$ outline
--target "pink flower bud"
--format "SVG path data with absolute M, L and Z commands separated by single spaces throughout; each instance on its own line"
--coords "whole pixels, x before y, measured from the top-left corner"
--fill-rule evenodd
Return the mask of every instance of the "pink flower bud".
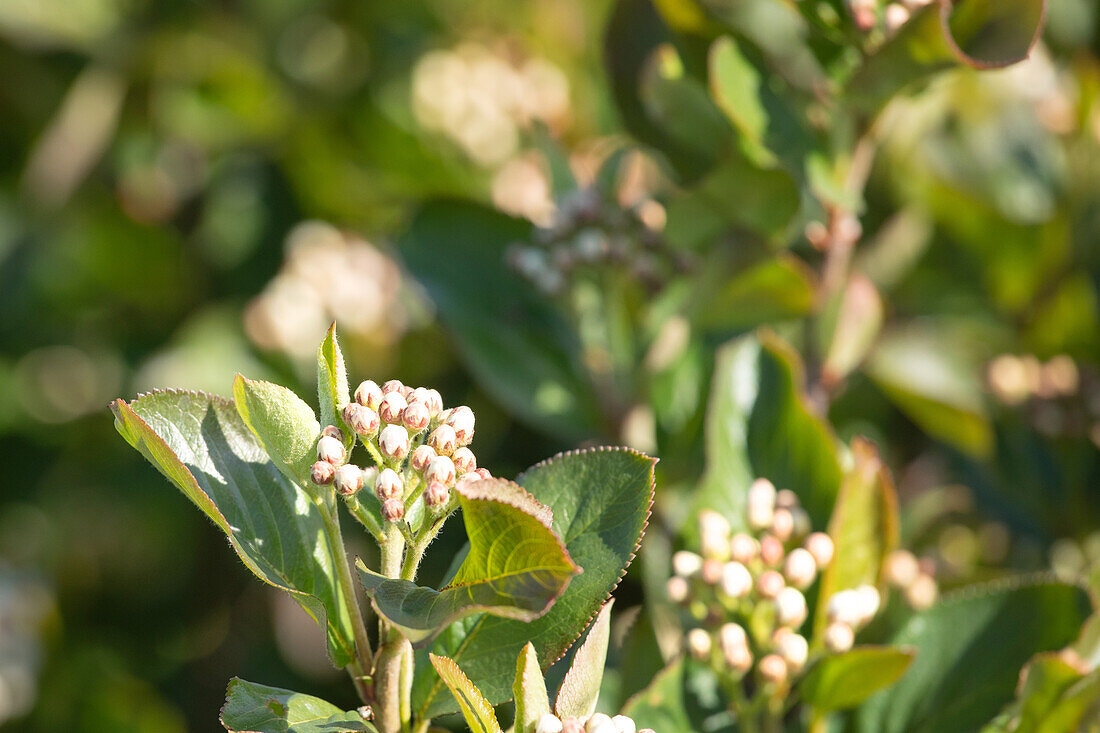
M 399 474 L 390 468 L 385 468 L 380 472 L 375 485 L 375 492 L 379 499 L 383 501 L 399 497 L 403 492 L 404 487 L 403 482 Z
M 687 635 L 687 644 L 690 654 L 695 658 L 701 661 L 708 659 L 710 655 L 712 647 L 712 641 L 708 632 L 701 628 L 692 628 Z
M 798 589 L 788 586 L 781 589 L 775 598 L 776 620 L 782 626 L 798 628 L 805 622 L 807 615 L 807 608 L 805 597 Z
M 777 567 L 783 562 L 785 551 L 782 543 L 776 536 L 768 534 L 762 537 L 760 541 L 760 552 L 761 558 L 765 564 L 770 567 Z
M 905 590 L 905 597 L 908 604 L 915 610 L 924 610 L 930 607 L 936 602 L 938 595 L 938 588 L 935 579 L 930 575 L 921 572 Z
M 750 485 L 747 497 L 746 512 L 749 525 L 752 529 L 760 530 L 768 528 L 772 522 L 776 498 L 776 491 L 774 485 L 766 479 L 758 478 Z
M 456 476 L 455 466 L 453 462 L 449 457 L 441 455 L 432 460 L 425 473 L 425 480 L 430 484 L 433 482 L 438 482 L 448 486 L 454 483 Z
M 455 450 L 451 457 L 457 472 L 462 474 L 471 472 L 476 470 L 476 458 L 472 451 L 466 447 L 462 447 Z
M 784 568 L 784 574 L 789 584 L 799 589 L 805 589 L 813 583 L 817 570 L 817 565 L 812 555 L 805 548 L 795 548 L 788 554 Z
M 488 479 L 493 477 L 487 468 L 481 467 L 482 468 L 478 468 L 473 472 L 481 479 Z
M 582 723 L 578 718 L 572 717 L 567 717 L 562 720 L 562 733 L 584 733 L 584 727 Z
M 450 491 L 446 484 L 436 481 L 431 481 L 424 493 L 425 504 L 431 508 L 436 508 L 444 506 L 450 501 Z
M 814 558 L 819 570 L 824 569 L 832 560 L 835 549 L 834 543 L 829 535 L 821 532 L 816 532 L 809 535 L 806 540 L 805 547 Z
M 783 658 L 776 654 L 768 654 L 760 660 L 758 667 L 758 671 L 765 682 L 778 685 L 786 681 L 788 672 L 786 663 Z
M 414 470 L 421 473 L 425 471 L 430 463 L 437 455 L 434 449 L 428 445 L 420 445 L 413 451 L 410 463 Z
M 702 565 L 701 572 L 702 581 L 708 585 L 716 585 L 721 581 L 723 572 L 724 564 L 722 561 L 714 559 L 705 559 Z
M 464 446 L 469 445 L 474 434 L 475 417 L 473 412 L 468 406 L 459 406 L 452 409 L 446 419 L 446 424 L 450 425 L 454 430 L 458 444 Z
M 793 514 L 788 508 L 778 508 L 774 511 L 771 528 L 771 532 L 776 538 L 785 543 L 793 536 L 795 523 Z
M 727 649 L 723 649 L 723 658 L 727 666 L 742 675 L 751 669 L 754 659 L 752 653 L 747 645 L 743 645 Z
M 379 449 L 384 456 L 392 460 L 400 461 L 407 455 L 410 447 L 410 441 L 408 431 L 401 425 L 392 424 L 386 426 L 382 431 L 379 437 Z
M 402 422 L 411 432 L 416 433 L 428 427 L 430 420 L 429 412 L 427 407 L 421 403 L 417 402 L 412 402 L 404 410 L 402 414 Z
M 447 424 L 443 424 L 434 429 L 428 439 L 428 444 L 440 455 L 449 456 L 454 452 L 458 445 L 457 437 L 454 428 Z
M 358 435 L 364 437 L 372 437 L 377 433 L 380 423 L 379 416 L 370 408 L 361 405 L 356 402 L 352 402 L 345 406 L 342 415 L 344 422 Z
M 346 456 L 346 451 L 342 442 L 330 436 L 324 436 L 318 441 L 317 450 L 318 459 L 336 465 L 343 463 Z
M 428 409 L 431 416 L 434 417 L 443 411 L 443 401 L 439 392 L 434 389 L 429 389 L 427 398 L 425 405 Z
M 383 398 L 383 393 L 381 388 L 372 380 L 365 380 L 356 388 L 354 396 L 357 403 L 373 410 L 377 410 Z
M 321 436 L 332 437 L 338 440 L 342 443 L 345 437 L 343 431 L 335 425 L 329 425 L 324 428 L 321 433 Z
M 745 597 L 751 590 L 753 586 L 753 579 L 748 569 L 741 563 L 731 560 L 723 565 L 721 584 L 721 590 L 728 597 L 737 599 Z
M 743 532 L 739 532 L 733 536 L 730 543 L 731 557 L 734 560 L 743 564 L 748 564 L 755 560 L 759 552 L 759 544 L 757 540 L 748 534 Z
M 383 422 L 391 424 L 396 424 L 400 423 L 403 412 L 407 406 L 407 402 L 403 396 L 398 392 L 389 392 L 383 398 L 378 411 L 379 416 Z
M 908 588 L 916 579 L 920 573 L 919 563 L 914 555 L 907 550 L 895 550 L 888 555 L 884 561 L 883 574 L 886 581 L 895 587 L 903 589 Z
M 399 393 L 404 397 L 405 385 L 400 380 L 392 379 L 384 383 L 381 389 L 383 396 L 393 393 Z
M 688 582 L 685 578 L 678 576 L 672 576 L 666 583 L 666 589 L 667 595 L 670 601 L 677 604 L 683 604 L 687 599 L 690 592 L 690 586 Z
M 789 489 L 782 489 L 777 492 L 775 502 L 776 508 L 792 509 L 799 506 L 799 501 L 796 493 Z
M 703 558 L 697 554 L 687 551 L 682 550 L 674 553 L 672 557 L 672 565 L 675 575 L 685 578 L 691 577 L 697 574 L 701 571 L 703 563 Z
M 827 650 L 837 654 L 846 652 L 850 650 L 854 643 L 854 633 L 852 627 L 842 622 L 837 621 L 829 624 L 824 631 L 824 643 Z
M 314 484 L 321 485 L 328 485 L 333 479 L 335 470 L 332 463 L 325 461 L 318 461 L 311 466 L 311 480 Z
M 382 518 L 388 522 L 394 522 L 402 519 L 405 511 L 404 503 L 398 498 L 386 499 L 382 504 L 381 511 Z
M 333 481 L 334 486 L 337 492 L 345 496 L 350 496 L 355 494 L 362 488 L 363 478 L 362 470 L 357 466 L 350 464 L 345 464 L 335 469 Z
M 785 586 L 783 576 L 775 570 L 766 570 L 758 576 L 756 583 L 757 592 L 764 598 L 769 599 L 776 599 Z
M 782 628 L 777 631 L 773 639 L 776 653 L 785 661 L 789 670 L 796 673 L 804 667 L 808 658 L 808 642 L 804 637 L 786 628 Z

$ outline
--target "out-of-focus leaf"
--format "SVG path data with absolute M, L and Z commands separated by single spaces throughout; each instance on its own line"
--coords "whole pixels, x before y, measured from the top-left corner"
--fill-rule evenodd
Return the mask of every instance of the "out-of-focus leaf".
M 826 599 L 840 590 L 855 588 L 863 584 L 878 585 L 881 565 L 886 555 L 898 546 L 900 531 L 897 496 L 888 470 L 883 464 L 875 447 L 862 438 L 856 438 L 852 445 L 852 467 L 845 473 L 827 530 L 835 543 L 834 559 L 823 573 L 820 585 L 820 599 Z M 827 623 L 826 612 L 827 603 L 818 603 L 815 621 L 815 637 L 819 638 Z
M 993 435 L 982 399 L 982 388 L 977 371 L 961 362 L 960 355 L 950 345 L 951 341 L 942 339 L 931 331 L 912 330 L 884 335 L 871 353 L 866 369 L 871 378 L 906 415 L 932 436 L 944 440 L 973 455 L 987 456 L 993 446 Z
M 426 288 L 468 367 L 484 388 L 518 416 L 536 426 L 575 439 L 591 436 L 599 423 L 595 407 L 598 403 L 587 383 L 579 377 L 573 358 L 580 351 L 571 328 L 546 299 L 534 293 L 531 286 L 508 269 L 505 255 L 510 244 L 530 239 L 530 225 L 472 203 L 438 201 L 423 206 L 400 241 L 400 249 L 411 271 Z
M 854 269 L 864 274 L 877 289 L 887 291 L 899 283 L 918 261 L 931 242 L 932 224 L 925 212 L 914 209 L 905 209 L 892 216 L 865 242 L 861 244 L 855 258 Z
M 817 525 L 823 525 L 828 519 L 841 482 L 841 473 L 836 453 L 835 438 L 825 422 L 812 412 L 804 396 L 802 366 L 792 348 L 770 333 L 735 340 L 719 351 L 713 379 L 706 426 L 707 466 L 696 500 L 699 508 L 708 507 L 722 512 L 736 528 L 744 525 L 745 492 L 755 478 L 766 477 L 778 487 L 794 490 Z
M 515 706 L 515 719 L 516 733 L 533 733 L 541 716 L 551 712 L 545 683 L 534 647 L 529 641 L 518 656 L 516 674 L 512 689 Z
M 1044 653 L 1033 658 L 1021 673 L 1021 684 L 1016 700 L 989 725 L 982 729 L 983 733 L 1058 733 L 1062 731 L 1084 731 L 1082 724 L 1097 720 L 1100 713 L 1100 670 L 1085 673 L 1068 664 L 1058 653 Z
M 814 294 L 810 271 L 802 261 L 792 256 L 779 256 L 755 265 L 725 281 L 720 290 L 714 293 L 708 292 L 694 303 L 693 323 L 703 331 L 731 334 L 768 323 L 807 315 L 813 306 Z
M 803 701 L 812 706 L 820 713 L 855 707 L 872 694 L 893 684 L 905 674 L 914 656 L 913 651 L 887 646 L 858 646 L 843 654 L 826 656 L 811 669 L 799 684 L 798 689 Z
M 360 578 L 380 615 L 400 627 L 405 636 L 415 643 L 431 637 L 443 627 L 461 618 L 480 612 L 529 622 L 546 612 L 580 570 L 571 560 L 561 540 L 551 529 L 552 513 L 518 486 L 505 480 L 493 478 L 474 482 L 461 482 L 456 489 L 470 547 L 453 579 L 440 591 L 420 586 L 407 580 L 387 578 L 370 570 L 360 561 L 358 567 Z
M 993 68 L 1007 65 L 1023 60 L 1040 37 L 1045 13 L 1045 0 L 958 0 L 940 5 L 946 36 L 964 62 L 977 68 Z
M 289 389 L 269 382 L 248 379 L 238 374 L 233 384 L 234 402 L 240 417 L 257 438 L 264 449 L 283 473 L 303 487 L 310 487 L 310 468 L 316 459 L 315 450 L 320 428 L 312 409 Z
M 226 701 L 220 715 L 221 724 L 231 733 L 337 733 L 376 732 L 376 728 L 367 722 L 355 711 L 344 711 L 322 699 L 289 690 L 252 683 L 235 677 L 228 684 Z
M 344 667 L 354 656 L 354 638 L 345 600 L 334 580 L 336 576 L 336 563 L 326 540 L 324 523 L 317 505 L 273 464 L 265 450 L 239 416 L 233 404 L 223 398 L 197 392 L 167 391 L 150 393 L 128 403 L 120 399 L 112 403 L 116 429 L 223 531 L 246 566 L 263 581 L 285 590 L 327 631 L 329 656 L 335 666 Z
M 714 726 L 714 720 L 721 719 L 726 704 L 718 692 L 716 679 L 712 670 L 691 660 L 680 657 L 671 662 L 655 676 L 647 687 L 629 699 L 623 707 L 621 713 L 634 719 L 639 729 L 645 727 L 660 731 L 696 731 L 726 729 Z
M 725 36 L 713 42 L 709 54 L 709 80 L 711 93 L 715 101 L 741 135 L 747 149 L 752 151 L 751 157 L 761 165 L 774 161 L 775 156 L 765 145 L 769 116 L 761 99 L 761 72 L 743 55 L 732 37 Z
M 1082 588 L 1049 580 L 1007 582 L 965 589 L 949 596 L 927 611 L 914 615 L 895 636 L 892 643 L 916 648 L 916 657 L 905 676 L 894 686 L 869 698 L 859 709 L 857 730 L 867 733 L 960 733 L 977 730 L 1011 700 L 1021 667 L 1036 653 L 1057 649 L 1071 642 L 1090 611 L 1089 597 Z
M 431 651 L 453 657 L 494 705 L 510 698 L 517 656 L 528 640 L 534 643 L 543 669 L 562 656 L 600 609 L 633 558 L 646 525 L 653 496 L 654 460 L 640 453 L 626 449 L 595 449 L 562 454 L 536 465 L 516 479 L 518 483 L 554 512 L 553 531 L 564 540 L 571 559 L 584 569 L 544 616 L 528 623 L 483 614 L 464 619 L 449 626 L 436 638 Z M 419 674 L 414 682 L 413 707 L 420 715 L 436 715 L 456 710 L 446 697 L 440 695 L 440 681 L 434 674 Z
M 860 273 L 854 271 L 832 310 L 831 318 L 826 319 L 829 323 L 826 356 L 822 366 L 822 381 L 829 385 L 837 384 L 861 363 L 872 347 L 882 325 L 884 314 L 882 299 L 872 282 Z
M 471 682 L 452 659 L 445 657 L 429 654 L 431 664 L 446 684 L 459 705 L 464 718 L 472 733 L 502 733 L 492 707 L 475 685 Z
M 560 719 L 570 716 L 585 719 L 594 714 L 603 677 L 610 634 L 610 623 L 613 599 L 607 602 L 591 626 L 585 639 L 577 651 L 560 687 L 555 702 L 555 712 Z
M 317 378 L 319 403 L 323 425 L 338 425 L 342 424 L 338 417 L 340 408 L 350 402 L 350 393 L 346 367 L 336 334 L 336 324 L 333 323 L 319 346 L 317 356 Z

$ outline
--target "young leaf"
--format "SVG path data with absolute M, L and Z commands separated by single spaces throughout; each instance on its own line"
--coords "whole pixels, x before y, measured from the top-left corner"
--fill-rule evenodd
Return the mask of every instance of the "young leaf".
M 354 733 L 365 732 L 376 733 L 376 728 L 355 711 L 344 711 L 322 699 L 289 690 L 256 684 L 234 677 L 228 684 L 226 700 L 220 715 L 221 724 L 231 733 Z
M 1080 587 L 1041 578 L 973 587 L 945 598 L 933 608 L 913 616 L 894 637 L 891 643 L 913 647 L 917 654 L 906 675 L 890 688 L 872 696 L 859 709 L 857 730 L 867 733 L 935 733 L 977 730 L 1012 699 L 1020 668 L 1033 654 L 1060 648 L 1072 642 L 1091 609 L 1088 594 Z
M 353 634 L 344 599 L 334 581 L 336 564 L 325 540 L 325 528 L 319 509 L 301 489 L 283 475 L 228 400 L 203 393 L 174 391 L 148 393 L 129 403 L 119 399 L 112 404 L 116 428 L 126 441 L 140 452 L 218 526 L 247 567 L 263 581 L 287 591 L 327 632 L 329 656 L 339 668 L 350 663 L 354 652 Z
M 822 380 L 829 385 L 837 384 L 862 362 L 872 347 L 882 325 L 884 314 L 884 306 L 875 285 L 865 276 L 856 271 L 851 277 L 833 307 L 823 343 L 827 344 L 826 355 L 822 368 Z
M 492 707 L 475 685 L 470 681 L 454 661 L 447 657 L 428 654 L 431 664 L 450 690 L 458 704 L 465 719 L 472 733 L 502 733 Z
M 728 336 L 770 322 L 799 317 L 809 313 L 814 301 L 814 293 L 809 270 L 797 258 L 782 255 L 767 260 L 727 278 L 719 290 L 696 299 L 692 321 L 701 331 Z
M 586 719 L 594 713 L 598 699 L 604 671 L 610 634 L 610 622 L 613 599 L 607 602 L 592 625 L 585 640 L 575 654 L 573 661 L 558 691 L 555 703 L 555 712 L 560 719 L 569 716 Z
M 516 676 L 513 685 L 513 695 L 515 702 L 515 721 L 516 733 L 534 733 L 539 719 L 544 714 L 551 712 L 545 683 L 534 646 L 529 641 L 524 647 L 517 660 Z
M 487 479 L 482 481 L 460 483 L 456 488 L 469 542 L 469 550 L 451 582 L 440 591 L 419 586 L 407 580 L 389 579 L 368 569 L 360 562 L 358 566 L 361 580 L 379 613 L 396 625 L 414 643 L 429 638 L 445 626 L 461 618 L 481 611 L 523 621 L 531 621 L 546 612 L 580 570 L 572 561 L 561 540 L 551 529 L 552 513 L 517 485 L 502 479 Z
M 836 592 L 866 584 L 877 586 L 882 562 L 886 555 L 898 546 L 900 530 L 897 497 L 888 469 L 883 465 L 874 446 L 862 438 L 855 438 L 852 445 L 853 466 L 844 476 L 828 530 L 836 548 L 833 560 L 823 573 L 820 588 L 820 599 L 827 599 Z M 827 623 L 826 613 L 827 601 L 818 604 L 815 626 L 815 637 L 819 638 Z
M 321 416 L 324 425 L 339 425 L 338 412 L 342 406 L 350 402 L 350 395 L 346 368 L 336 335 L 336 324 L 332 323 L 318 349 L 317 360 L 317 373 L 318 393 Z
M 994 68 L 1009 65 L 1025 59 L 1041 35 L 1045 13 L 1045 0 L 957 0 L 951 3 L 942 3 L 940 11 L 946 37 L 963 62 L 976 68 Z
M 1087 673 L 1068 664 L 1059 653 L 1044 653 L 1034 657 L 1022 671 L 1020 688 L 1016 700 L 989 725 L 982 729 L 983 733 L 1053 733 L 1082 730 L 1081 725 L 1090 711 L 1094 720 L 1100 711 L 1100 669 Z
M 802 699 L 821 713 L 855 707 L 874 692 L 893 684 L 902 677 L 912 661 L 914 654 L 910 650 L 887 646 L 858 646 L 843 654 L 825 657 L 809 671 L 798 687 Z
M 483 614 L 463 619 L 444 630 L 433 643 L 433 652 L 453 657 L 494 705 L 510 698 L 516 657 L 528 641 L 533 642 L 543 669 L 562 656 L 602 606 L 634 557 L 647 521 L 653 496 L 654 459 L 625 448 L 603 448 L 566 453 L 534 466 L 516 480 L 540 502 L 554 509 L 553 530 L 562 539 L 573 562 L 584 568 L 546 614 L 529 623 Z M 418 715 L 426 718 L 455 710 L 441 692 L 440 680 L 433 674 L 420 674 L 414 682 L 413 705 Z
M 233 386 L 235 406 L 243 421 L 258 439 L 275 464 L 289 477 L 303 487 L 310 487 L 310 468 L 316 459 L 316 446 L 320 427 L 311 408 L 289 389 L 265 381 L 249 380 L 238 373 Z

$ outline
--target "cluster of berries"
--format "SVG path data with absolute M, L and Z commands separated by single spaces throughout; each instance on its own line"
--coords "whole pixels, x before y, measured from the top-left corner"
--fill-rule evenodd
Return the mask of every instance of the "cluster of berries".
M 721 515 L 708 509 L 699 514 L 700 554 L 682 550 L 673 556 L 674 575 L 667 583 L 668 598 L 685 607 L 701 627 L 692 628 L 687 635 L 687 649 L 693 657 L 711 664 L 740 681 L 755 668 L 758 680 L 772 690 L 784 687 L 807 665 L 811 644 L 799 633 L 809 614 L 804 593 L 833 559 L 835 544 L 825 532 L 811 532 L 810 520 L 793 491 L 777 491 L 769 480 L 756 479 L 747 494 L 746 523 L 750 531 L 731 533 L 730 523 Z M 828 621 L 821 644 L 831 653 L 842 653 L 853 647 L 855 633 L 879 611 L 880 600 L 877 590 L 870 585 L 838 592 L 826 600 Z
M 535 733 L 655 733 L 652 729 L 638 729 L 634 720 L 624 715 L 617 715 L 612 717 L 602 713 L 595 713 L 584 721 L 574 717 L 560 719 L 552 713 L 546 713 L 538 720 Z
M 586 268 L 591 270 L 610 265 L 627 265 L 630 273 L 651 292 L 659 291 L 671 275 L 691 269 L 685 254 L 671 250 L 659 232 L 663 225 L 663 210 L 653 213 L 660 205 L 650 200 L 629 209 L 607 201 L 594 186 L 575 190 L 561 199 L 549 225 L 536 229 L 533 243 L 521 242 L 511 246 L 507 254 L 509 266 L 544 295 L 555 296 L 564 292 L 570 278 Z
M 381 515 L 387 521 L 398 521 L 404 517 L 407 504 L 417 496 L 416 491 L 422 485 L 424 505 L 435 512 L 451 510 L 451 490 L 459 480 L 491 477 L 486 469 L 477 467 L 476 457 L 468 447 L 474 435 L 475 415 L 467 405 L 445 409 L 439 392 L 433 389 L 407 387 L 397 380 L 386 381 L 381 387 L 372 380 L 361 382 L 355 392 L 354 400 L 342 408 L 341 416 L 344 423 L 375 457 L 377 465 L 363 468 L 348 462 L 348 448 L 343 430 L 335 426 L 325 427 L 317 444 L 317 462 L 312 466 L 311 479 L 318 485 L 332 484 L 339 494 L 350 498 L 364 488 L 373 490 L 381 504 Z
M 932 3 L 935 0 L 902 0 L 898 2 L 890 2 L 884 5 L 881 10 L 882 25 L 887 35 L 892 36 L 905 24 L 916 11 Z M 879 21 L 878 0 L 848 0 L 848 4 L 854 23 L 861 31 L 868 32 L 876 28 Z

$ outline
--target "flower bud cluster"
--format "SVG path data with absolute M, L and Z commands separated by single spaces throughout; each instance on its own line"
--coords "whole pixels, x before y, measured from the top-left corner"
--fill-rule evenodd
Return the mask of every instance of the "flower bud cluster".
M 477 467 L 476 457 L 469 447 L 474 435 L 475 415 L 469 407 L 461 406 L 445 409 L 440 393 L 434 389 L 409 387 L 394 379 L 380 385 L 369 379 L 356 388 L 353 401 L 342 407 L 341 417 L 345 425 L 371 452 L 379 464 L 363 469 L 350 462 L 343 430 L 335 426 L 326 427 L 317 442 L 317 461 L 311 469 L 311 479 L 318 485 L 332 484 L 340 495 L 352 496 L 364 488 L 371 490 L 380 501 L 383 520 L 397 521 L 403 518 L 409 505 L 422 495 L 427 509 L 441 513 L 453 508 L 451 491 L 458 481 L 491 477 L 486 469 Z
M 632 276 L 652 292 L 659 291 L 673 274 L 685 271 L 691 266 L 684 253 L 673 251 L 660 234 L 664 224 L 664 210 L 656 201 L 647 200 L 633 207 L 624 207 L 602 195 L 594 186 L 575 190 L 560 199 L 552 220 L 547 226 L 537 229 L 533 242 L 516 243 L 508 251 L 508 265 L 546 296 L 557 296 L 565 291 L 571 279 L 583 273 L 612 267 L 620 271 L 624 264 Z
M 933 0 L 901 0 L 897 2 L 889 2 L 880 8 L 878 0 L 848 0 L 848 8 L 854 23 L 858 29 L 864 32 L 870 32 L 881 26 L 887 37 L 891 37 L 898 32 L 903 25 L 908 22 L 912 15 L 917 11 L 933 2 Z
M 551 713 L 544 713 L 536 723 L 536 733 L 654 733 L 653 729 L 638 729 L 634 720 L 624 715 L 609 716 L 603 713 L 596 713 L 583 720 L 575 717 L 560 718 Z
M 883 577 L 889 585 L 899 590 L 908 605 L 915 610 L 923 610 L 933 605 L 940 594 L 935 576 L 935 563 L 929 558 L 918 559 L 911 551 L 900 549 L 892 552 L 886 557 L 883 566 Z

